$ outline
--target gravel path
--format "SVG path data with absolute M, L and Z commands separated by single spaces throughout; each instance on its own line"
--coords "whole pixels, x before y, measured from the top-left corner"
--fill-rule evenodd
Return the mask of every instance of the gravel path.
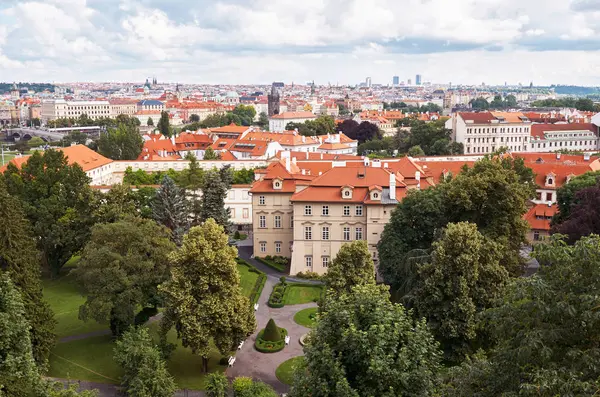
M 274 285 L 279 281 L 276 277 L 269 277 L 259 300 L 259 309 L 255 313 L 257 321 L 257 331 L 246 340 L 242 349 L 237 352 L 235 365 L 226 371 L 227 376 L 232 379 L 238 376 L 248 376 L 269 384 L 278 392 L 283 393 L 288 391 L 289 387 L 278 380 L 275 374 L 275 370 L 280 364 L 289 359 L 303 354 L 303 349 L 299 342 L 300 337 L 310 330 L 294 322 L 293 317 L 298 311 L 312 307 L 317 307 L 316 303 L 311 303 L 295 305 L 287 305 L 282 308 L 269 308 L 267 302 Z M 260 353 L 254 349 L 254 343 L 259 330 L 264 328 L 270 318 L 273 318 L 278 326 L 286 329 L 291 339 L 290 344 L 281 351 L 276 353 Z

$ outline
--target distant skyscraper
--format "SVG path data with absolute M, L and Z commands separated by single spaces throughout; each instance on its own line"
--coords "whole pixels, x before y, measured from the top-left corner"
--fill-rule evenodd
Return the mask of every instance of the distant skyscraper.
M 393 76 L 393 84 L 394 86 L 398 86 L 399 84 L 399 76 Z
M 371 77 L 367 77 L 365 82 L 366 86 L 370 88 L 371 86 Z
M 421 85 L 422 83 L 422 76 L 419 74 L 417 74 L 415 80 L 415 84 L 417 85 Z
M 410 85 L 408 86 L 412 85 L 412 80 L 409 78 L 407 81 L 407 85 Z

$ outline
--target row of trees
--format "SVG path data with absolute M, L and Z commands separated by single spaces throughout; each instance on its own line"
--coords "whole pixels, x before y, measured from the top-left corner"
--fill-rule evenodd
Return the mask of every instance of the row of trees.
M 568 98 L 550 99 L 534 101 L 531 105 L 534 107 L 562 107 L 575 108 L 582 111 L 587 111 L 596 112 L 600 111 L 600 106 L 595 104 L 592 99 L 587 98 L 583 98 L 567 97 Z
M 322 115 L 313 120 L 308 120 L 302 123 L 293 122 L 289 122 L 285 127 L 286 130 L 293 130 L 297 129 L 299 134 L 305 136 L 312 136 L 332 134 L 336 132 L 336 127 L 334 118 L 330 116 L 326 115 Z
M 498 109 L 505 109 L 516 108 L 518 104 L 515 95 L 507 95 L 505 98 L 500 95 L 496 95 L 492 101 L 488 102 L 485 98 L 481 97 L 471 100 L 469 103 L 473 109 L 479 110 Z
M 404 112 L 415 113 L 433 113 L 437 112 L 438 113 L 442 112 L 442 108 L 440 106 L 430 102 L 424 105 L 419 106 L 409 105 L 404 102 L 394 102 L 388 103 L 384 102 L 383 105 L 384 109 L 401 110 Z

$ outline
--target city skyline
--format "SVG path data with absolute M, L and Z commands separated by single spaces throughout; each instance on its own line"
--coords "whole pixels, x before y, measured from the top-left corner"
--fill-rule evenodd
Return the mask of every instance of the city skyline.
M 405 80 L 421 73 L 426 81 L 442 83 L 503 85 L 506 80 L 511 85 L 533 81 L 540 85 L 560 84 L 599 85 L 600 29 L 594 23 L 600 11 L 600 3 L 592 0 L 575 0 L 568 2 L 515 1 L 493 2 L 483 6 L 467 1 L 446 2 L 439 0 L 401 4 L 388 0 L 373 3 L 360 0 L 341 3 L 337 1 L 298 2 L 279 0 L 267 4 L 240 0 L 211 3 L 186 1 L 164 2 L 153 0 L 53 0 L 43 3 L 30 0 L 7 0 L 0 5 L 0 73 L 6 81 L 92 82 L 141 80 L 141 76 L 161 76 L 163 81 L 215 84 L 268 84 L 273 81 L 314 81 L 318 84 L 355 84 L 370 76 L 374 84 L 391 84 L 394 74 Z

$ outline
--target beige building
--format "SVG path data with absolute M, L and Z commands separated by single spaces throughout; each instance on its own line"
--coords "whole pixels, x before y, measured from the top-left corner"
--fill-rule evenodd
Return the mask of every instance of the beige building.
M 109 99 L 110 107 L 110 114 L 113 119 L 120 115 L 134 116 L 138 110 L 137 100 L 133 99 Z
M 421 179 L 422 169 L 407 157 L 393 163 L 371 162 L 367 159 L 357 162 L 330 161 L 323 172 L 311 172 L 311 165 L 293 161 L 286 156 L 278 162 L 270 164 L 263 177 L 254 183 L 251 190 L 253 207 L 254 256 L 280 255 L 291 258 L 291 274 L 309 271 L 323 274 L 343 244 L 355 240 L 366 240 L 377 265 L 377 244 L 394 208 L 410 188 L 430 187 L 433 178 Z M 321 162 L 314 164 L 319 168 L 323 166 Z
M 111 116 L 111 104 L 107 101 L 67 101 L 63 99 L 54 99 L 50 100 L 43 100 L 41 108 L 41 119 L 44 124 L 51 120 L 54 120 L 60 118 L 77 118 L 84 114 L 86 114 L 89 118 L 94 119 Z

